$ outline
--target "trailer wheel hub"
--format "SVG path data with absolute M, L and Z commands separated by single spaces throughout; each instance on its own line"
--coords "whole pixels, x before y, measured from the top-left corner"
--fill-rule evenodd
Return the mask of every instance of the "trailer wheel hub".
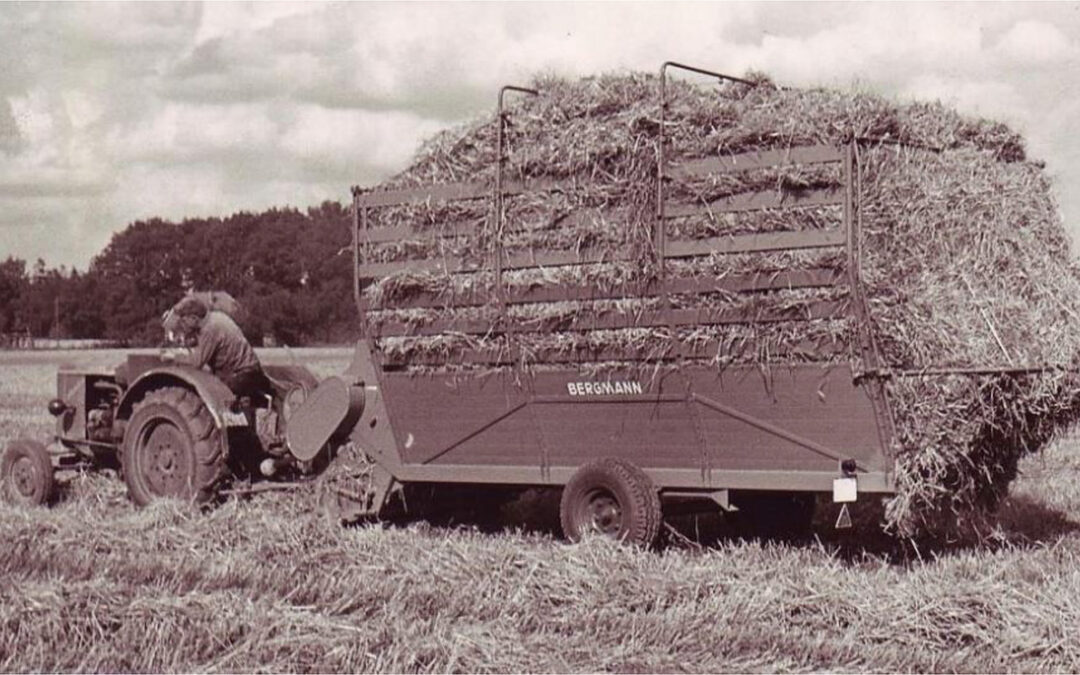
M 569 539 L 578 542 L 586 533 L 595 533 L 615 540 L 624 541 L 647 547 L 656 542 L 662 517 L 659 497 L 648 476 L 639 468 L 624 459 L 607 457 L 596 459 L 580 467 L 572 476 L 564 488 L 560 504 L 560 521 L 564 532 Z
M 605 535 L 618 536 L 623 524 L 622 510 L 616 498 L 608 490 L 597 489 L 590 494 L 588 500 L 588 515 L 592 529 Z

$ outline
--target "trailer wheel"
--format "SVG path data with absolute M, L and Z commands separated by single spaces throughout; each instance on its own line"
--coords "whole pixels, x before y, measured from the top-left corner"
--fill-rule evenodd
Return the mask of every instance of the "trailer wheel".
M 617 458 L 601 458 L 582 466 L 571 478 L 563 490 L 560 506 L 561 525 L 566 538 L 576 542 L 588 533 L 592 532 L 646 547 L 652 546 L 657 539 L 661 523 L 661 510 L 659 496 L 647 475 L 633 464 Z
M 44 505 L 51 499 L 54 491 L 54 475 L 49 453 L 44 445 L 35 441 L 19 439 L 12 442 L 7 448 L 0 463 L 0 478 L 4 497 L 12 503 L 30 506 Z
M 123 474 L 132 500 L 142 507 L 155 499 L 166 497 L 201 503 L 211 500 L 227 470 L 221 432 L 216 426 L 210 413 L 196 393 L 178 387 L 167 387 L 149 392 L 145 398 L 135 405 L 134 412 L 126 427 L 121 460 Z

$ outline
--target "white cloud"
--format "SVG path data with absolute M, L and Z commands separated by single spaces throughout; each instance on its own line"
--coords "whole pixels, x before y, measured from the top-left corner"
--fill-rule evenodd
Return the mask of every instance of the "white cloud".
M 1062 194 L 1080 194 L 1080 151 L 1069 116 L 1080 99 L 1073 74 L 1080 50 L 1080 13 L 1066 3 L 608 3 L 415 3 L 117 3 L 9 3 L 0 9 L 0 213 L 0 224 L 7 223 L 0 252 L 84 265 L 108 235 L 134 218 L 226 215 L 236 210 L 289 204 L 301 207 L 329 198 L 346 199 L 351 183 L 372 184 L 404 168 L 420 141 L 440 129 L 493 109 L 499 85 L 526 84 L 538 72 L 574 77 L 608 71 L 640 70 L 653 73 L 668 59 L 739 75 L 749 69 L 766 70 L 781 84 L 848 86 L 853 80 L 887 95 L 939 99 L 968 113 L 1002 119 L 1030 132 L 1033 145 L 1059 173 Z M 9 237 L 15 215 L 32 220 L 40 240 Z M 62 247 L 49 242 L 50 222 L 67 239 Z M 1062 201 L 1080 221 L 1080 203 Z
M 428 137 L 443 128 L 444 124 L 404 112 L 377 113 L 369 111 L 331 110 L 312 105 L 303 105 L 296 111 L 291 122 L 280 136 L 280 147 L 295 157 L 321 161 L 341 167 L 343 172 L 360 165 L 388 174 L 404 167 L 417 149 L 417 140 Z
M 739 46 L 733 57 L 751 67 L 765 70 L 781 81 L 795 84 L 846 83 L 856 77 L 873 81 L 883 74 L 888 78 L 899 72 L 916 72 L 923 69 L 965 70 L 980 62 L 981 34 L 980 26 L 933 4 L 909 3 L 873 3 L 869 5 L 849 5 L 852 10 L 848 18 L 838 18 L 838 23 L 809 34 L 777 35 L 763 33 L 759 45 Z
M 1055 27 L 1045 22 L 1033 20 L 1024 20 L 1015 24 L 998 42 L 997 48 L 1002 55 L 1021 64 L 1036 65 L 1077 58 L 1077 47 Z
M 974 80 L 937 74 L 928 74 L 913 78 L 900 93 L 904 98 L 918 100 L 939 101 L 965 114 L 994 119 L 1014 125 L 1028 122 L 1031 116 L 1026 100 L 1013 84 L 999 81 Z
M 271 26 L 278 20 L 318 11 L 319 5 L 315 3 L 295 2 L 208 2 L 200 5 L 201 11 L 198 22 L 198 29 L 194 36 L 194 43 L 199 44 L 213 39 L 257 31 Z
M 59 151 L 58 144 L 63 135 L 59 122 L 58 110 L 61 106 L 61 102 L 47 90 L 37 89 L 24 95 L 9 97 L 8 102 L 20 135 L 29 146 L 34 154 L 55 157 Z
M 52 266 L 61 264 L 74 265 L 84 269 L 91 256 L 103 248 L 111 235 L 111 229 L 105 225 L 114 221 L 111 199 L 100 196 L 88 195 L 75 198 L 68 196 L 59 198 L 44 196 L 31 199 L 0 199 L 3 207 L 0 211 L 0 259 L 12 255 L 31 261 L 42 258 Z
M 78 88 L 64 90 L 61 95 L 63 100 L 66 115 L 74 129 L 82 131 L 102 120 L 106 112 L 106 106 L 103 100 L 103 95 L 101 91 Z
M 453 90 L 489 91 L 485 109 L 501 84 L 527 82 L 535 73 L 549 71 L 569 76 L 628 69 L 655 71 L 665 59 L 690 59 L 714 64 L 720 33 L 729 20 L 709 4 L 633 4 L 614 14 L 610 3 L 566 3 L 559 6 L 524 3 L 359 3 L 324 7 L 319 11 L 280 19 L 264 29 L 230 35 L 227 40 L 207 40 L 175 69 L 169 92 L 186 98 L 221 97 L 227 87 L 243 98 L 245 91 L 253 98 L 289 95 L 312 101 L 416 108 L 431 94 Z M 444 120 L 460 117 L 464 110 L 445 111 Z
M 119 186 L 110 201 L 113 206 L 115 218 L 124 223 L 156 217 L 162 217 L 177 222 L 183 219 L 225 217 L 240 211 L 255 212 L 275 207 L 305 207 L 318 204 L 325 200 L 348 201 L 348 184 L 337 181 L 313 181 L 308 175 L 297 176 L 287 169 L 275 177 L 272 165 L 256 181 L 244 172 L 238 174 L 226 165 L 175 165 L 164 167 L 154 164 L 130 164 L 118 179 Z

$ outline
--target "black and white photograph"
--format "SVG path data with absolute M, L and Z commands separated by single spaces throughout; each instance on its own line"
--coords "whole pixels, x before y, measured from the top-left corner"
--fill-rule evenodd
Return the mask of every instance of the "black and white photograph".
M 137 2 L 0 2 L 0 673 L 682 673 L 757 672 L 1080 673 L 1080 13 L 1080 2 L 629 1 Z

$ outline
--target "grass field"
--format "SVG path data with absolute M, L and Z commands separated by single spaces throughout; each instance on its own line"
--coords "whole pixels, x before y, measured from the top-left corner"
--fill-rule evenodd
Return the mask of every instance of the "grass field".
M 675 535 L 660 551 L 644 552 L 593 540 L 572 546 L 542 530 L 514 529 L 492 532 L 471 526 L 437 527 L 421 522 L 342 528 L 324 515 L 313 492 L 265 495 L 226 503 L 205 511 L 167 502 L 136 510 L 115 474 L 82 474 L 63 481 L 59 503 L 43 509 L 0 508 L 0 671 L 129 671 L 594 672 L 848 671 L 1077 672 L 1080 658 L 1080 438 L 1070 435 L 1029 460 L 987 538 L 980 543 L 890 542 L 868 531 L 837 535 L 822 514 L 814 541 L 796 545 L 721 538 L 706 545 Z M 96 368 L 119 362 L 121 352 L 0 353 L 0 439 L 45 438 L 53 426 L 44 406 L 53 393 L 57 363 Z M 347 350 L 297 353 L 323 375 L 345 365 Z M 264 360 L 285 363 L 290 355 L 271 351 Z

